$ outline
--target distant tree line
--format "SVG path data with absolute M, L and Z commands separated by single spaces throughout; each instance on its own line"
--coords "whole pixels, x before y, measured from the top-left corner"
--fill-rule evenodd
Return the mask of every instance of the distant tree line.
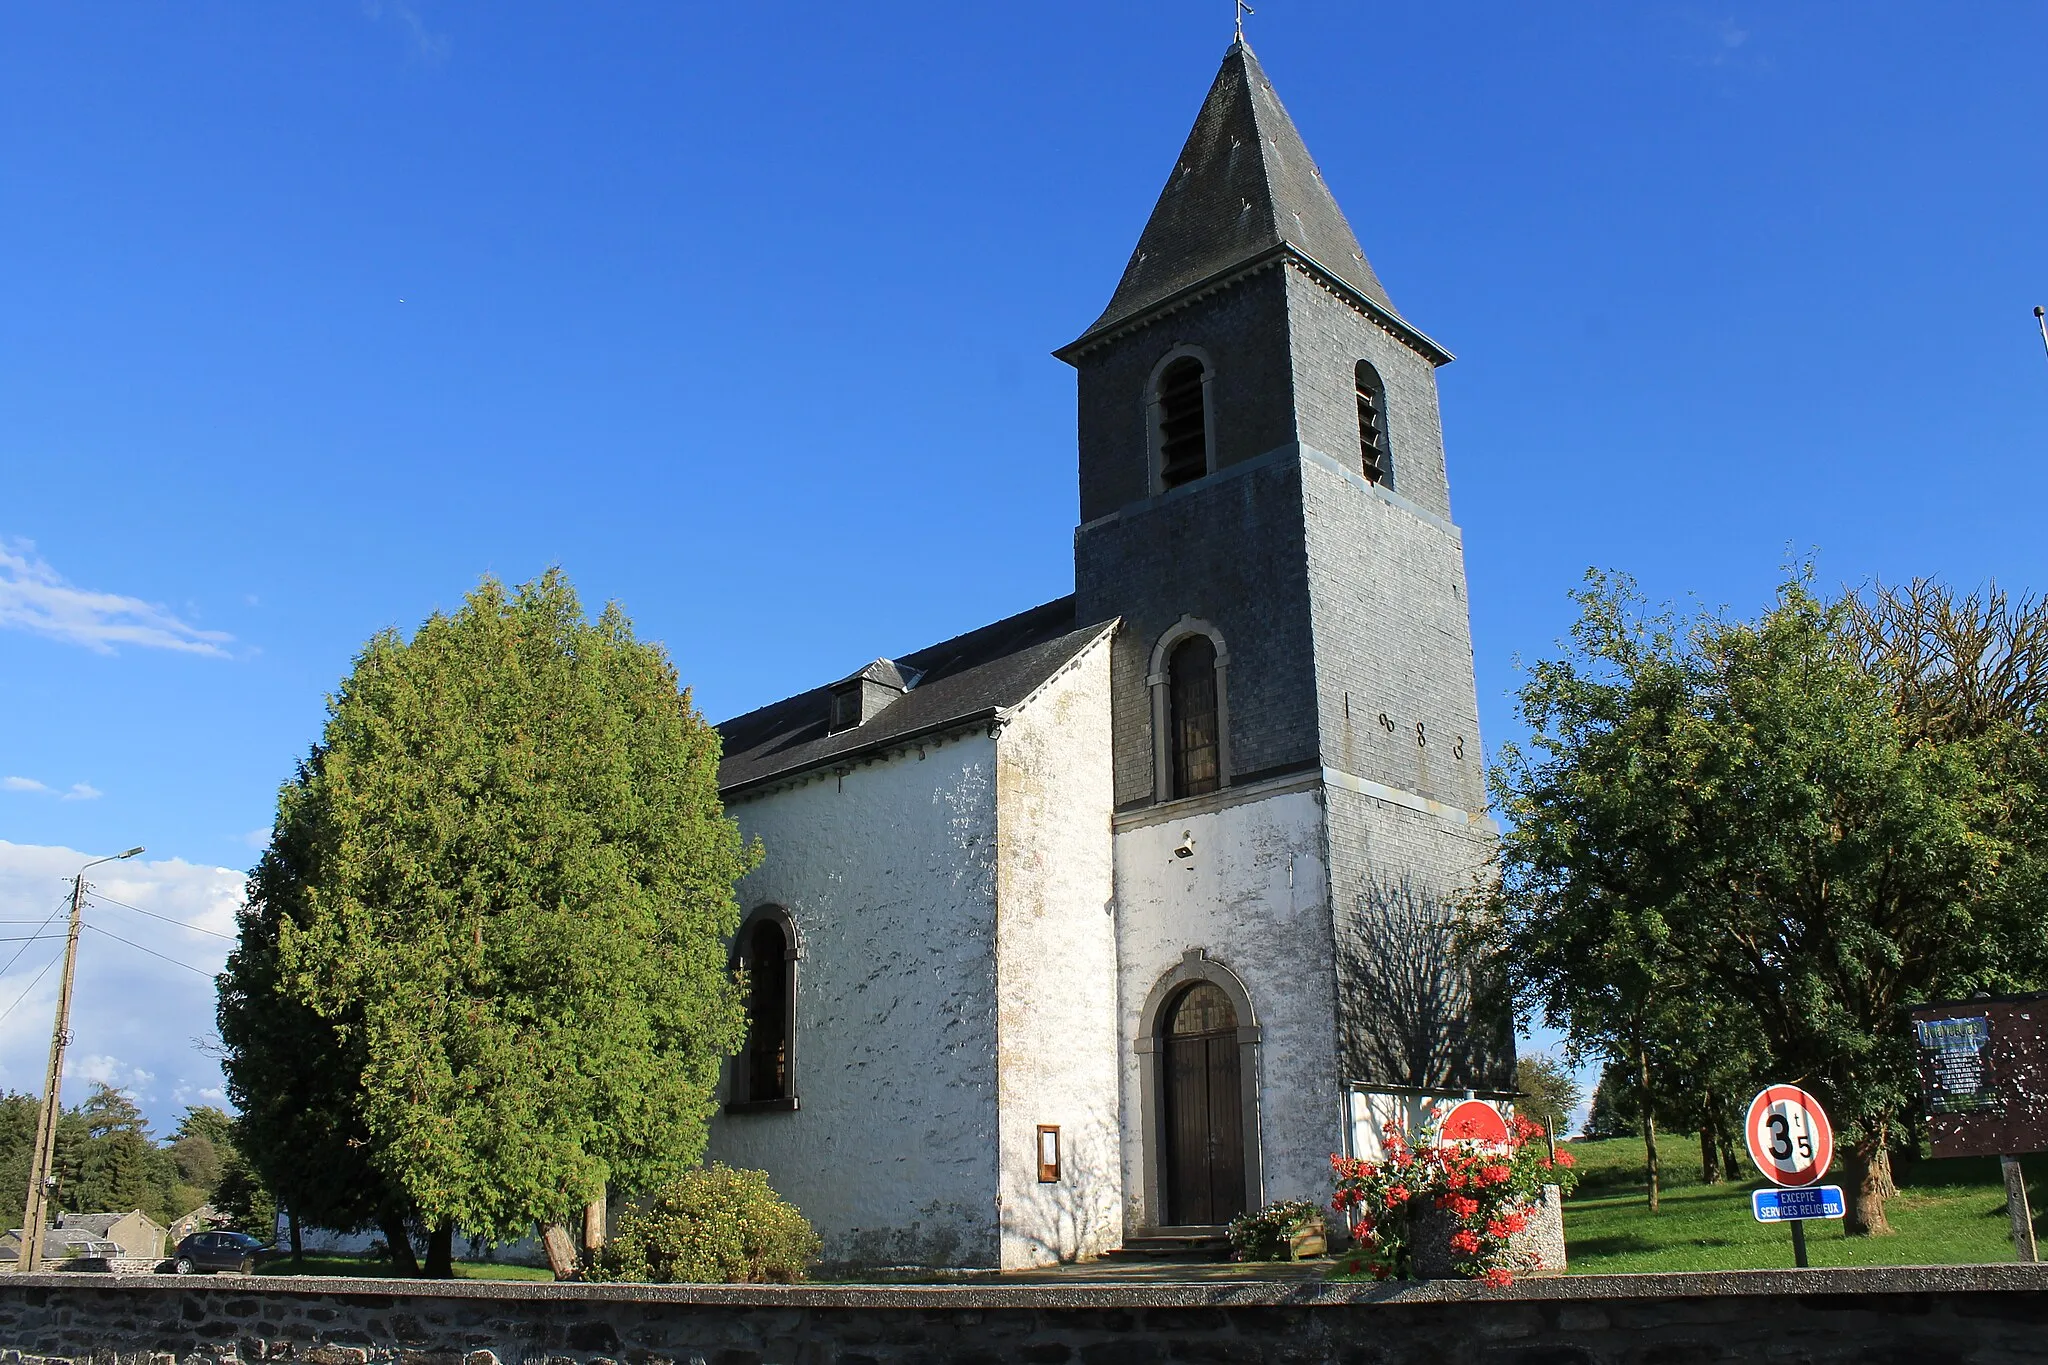
M 1699 1133 L 1703 1174 L 1737 1172 L 1744 1104 L 1763 1082 L 1799 1083 L 1816 1091 L 1838 1127 L 1852 1234 L 1885 1233 L 1893 1153 L 1914 1151 L 1923 1123 L 1907 1010 L 1922 1001 L 2039 989 L 2048 975 L 2048 605 L 1991 589 L 1964 594 L 1930 581 L 1822 597 L 1807 568 L 1793 573 L 1756 620 L 1649 610 L 1628 579 L 1590 574 L 1566 656 L 1536 664 L 1518 695 L 1529 742 L 1505 748 L 1491 779 L 1506 822 L 1498 885 L 1472 924 L 1520 1014 L 1564 1031 L 1576 1056 L 1606 1064 L 1591 1118 L 1597 1132 L 1631 1125 L 1646 1141 L 1649 1205 L 1658 1205 L 1658 1126 Z
M 191 1106 L 166 1141 L 155 1140 L 144 1116 L 127 1092 L 98 1083 L 86 1101 L 61 1113 L 57 1130 L 51 1207 L 54 1213 L 142 1212 L 164 1226 L 202 1206 L 212 1205 L 226 1223 L 267 1239 L 273 1232 L 274 1206 L 239 1151 L 234 1118 L 211 1106 Z M 8 1092 L 0 1095 L 0 1198 L 14 1208 L 6 1227 L 19 1220 L 25 1198 L 39 1111 L 37 1097 Z

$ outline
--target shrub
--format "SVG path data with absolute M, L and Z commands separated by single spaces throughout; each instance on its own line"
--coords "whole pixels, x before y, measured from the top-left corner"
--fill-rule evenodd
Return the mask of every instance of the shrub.
M 1306 1228 L 1322 1226 L 1322 1212 L 1316 1204 L 1300 1199 L 1272 1203 L 1256 1211 L 1238 1215 L 1229 1225 L 1228 1237 L 1236 1259 L 1242 1261 L 1288 1261 L 1293 1259 L 1291 1240 L 1294 1234 Z
M 588 1277 L 594 1280 L 669 1283 L 788 1283 L 803 1280 L 805 1268 L 820 1252 L 821 1240 L 799 1210 L 773 1192 L 763 1171 L 736 1170 L 719 1163 L 688 1173 L 656 1190 L 645 1203 L 624 1210 Z

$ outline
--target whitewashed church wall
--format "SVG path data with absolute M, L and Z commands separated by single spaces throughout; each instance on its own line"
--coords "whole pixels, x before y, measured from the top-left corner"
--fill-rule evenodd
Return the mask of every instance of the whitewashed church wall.
M 980 732 L 778 793 L 735 805 L 731 811 L 747 837 L 763 840 L 766 858 L 738 887 L 742 909 L 779 904 L 793 917 L 800 940 L 793 1075 L 799 1110 L 717 1115 L 712 1122 L 708 1158 L 762 1170 L 818 1227 L 826 1260 L 855 1265 L 993 1266 L 997 1264 L 994 920 L 996 833 L 996 740 Z
M 1117 992 L 1111 830 L 1113 787 L 1108 643 L 1105 638 L 1019 711 L 999 740 L 997 970 L 1000 1063 L 1002 1262 L 1005 1269 L 1091 1258 L 1121 1243 L 1123 1200 L 1117 1070 Z M 1058 1126 L 1059 1180 L 1040 1181 L 1038 1125 Z
M 1148 1170 L 1155 1169 L 1159 1153 L 1144 1150 L 1145 1102 L 1135 1042 L 1159 1023 L 1142 1015 L 1152 989 L 1192 949 L 1202 949 L 1242 979 L 1262 1030 L 1257 1091 L 1264 1202 L 1294 1197 L 1325 1201 L 1330 1187 L 1329 1156 L 1343 1149 L 1345 1111 L 1336 1065 L 1333 1008 L 1335 985 L 1323 807 L 1318 790 L 1281 793 L 1216 810 L 1170 816 L 1119 832 L 1115 840 L 1125 1147 L 1126 1224 L 1156 1226 L 1164 1211 L 1145 1208 Z M 1175 848 L 1191 844 L 1192 857 L 1176 857 Z

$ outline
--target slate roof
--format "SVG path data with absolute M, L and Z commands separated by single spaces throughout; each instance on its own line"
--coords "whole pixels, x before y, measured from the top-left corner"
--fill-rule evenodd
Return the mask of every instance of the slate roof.
M 1071 595 L 893 660 L 916 685 L 862 725 L 828 735 L 831 685 L 821 686 L 719 724 L 725 745 L 719 785 L 727 798 L 754 786 L 877 747 L 997 714 L 1023 701 L 1104 632 L 1111 623 L 1077 624 Z
M 93 1258 L 118 1257 L 126 1253 L 122 1246 L 104 1236 L 76 1226 L 57 1226 L 45 1229 L 41 1245 L 42 1254 L 49 1257 L 74 1256 Z M 22 1238 L 20 1229 L 9 1229 L 0 1239 L 0 1256 L 11 1255 L 18 1258 Z
M 58 1216 L 56 1227 L 62 1230 L 79 1229 L 99 1237 L 107 1237 L 114 1225 L 129 1217 L 130 1213 L 65 1213 Z
M 893 688 L 898 691 L 909 691 L 919 677 L 914 669 L 907 671 L 898 661 L 879 657 L 848 678 L 841 680 L 841 684 L 856 681 L 870 681 Z
M 1070 353 L 1097 334 L 1138 317 L 1184 289 L 1291 245 L 1396 320 L 1400 319 L 1286 111 L 1248 45 L 1239 39 L 1229 50 L 1105 313 L 1060 354 Z

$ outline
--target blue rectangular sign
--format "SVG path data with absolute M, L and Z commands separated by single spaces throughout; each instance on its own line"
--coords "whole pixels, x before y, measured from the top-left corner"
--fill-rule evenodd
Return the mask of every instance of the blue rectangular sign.
M 1777 1188 L 1755 1190 L 1752 1195 L 1754 1218 L 1761 1223 L 1818 1219 L 1837 1219 L 1845 1217 L 1844 1191 L 1838 1186 L 1824 1185 L 1804 1188 Z

